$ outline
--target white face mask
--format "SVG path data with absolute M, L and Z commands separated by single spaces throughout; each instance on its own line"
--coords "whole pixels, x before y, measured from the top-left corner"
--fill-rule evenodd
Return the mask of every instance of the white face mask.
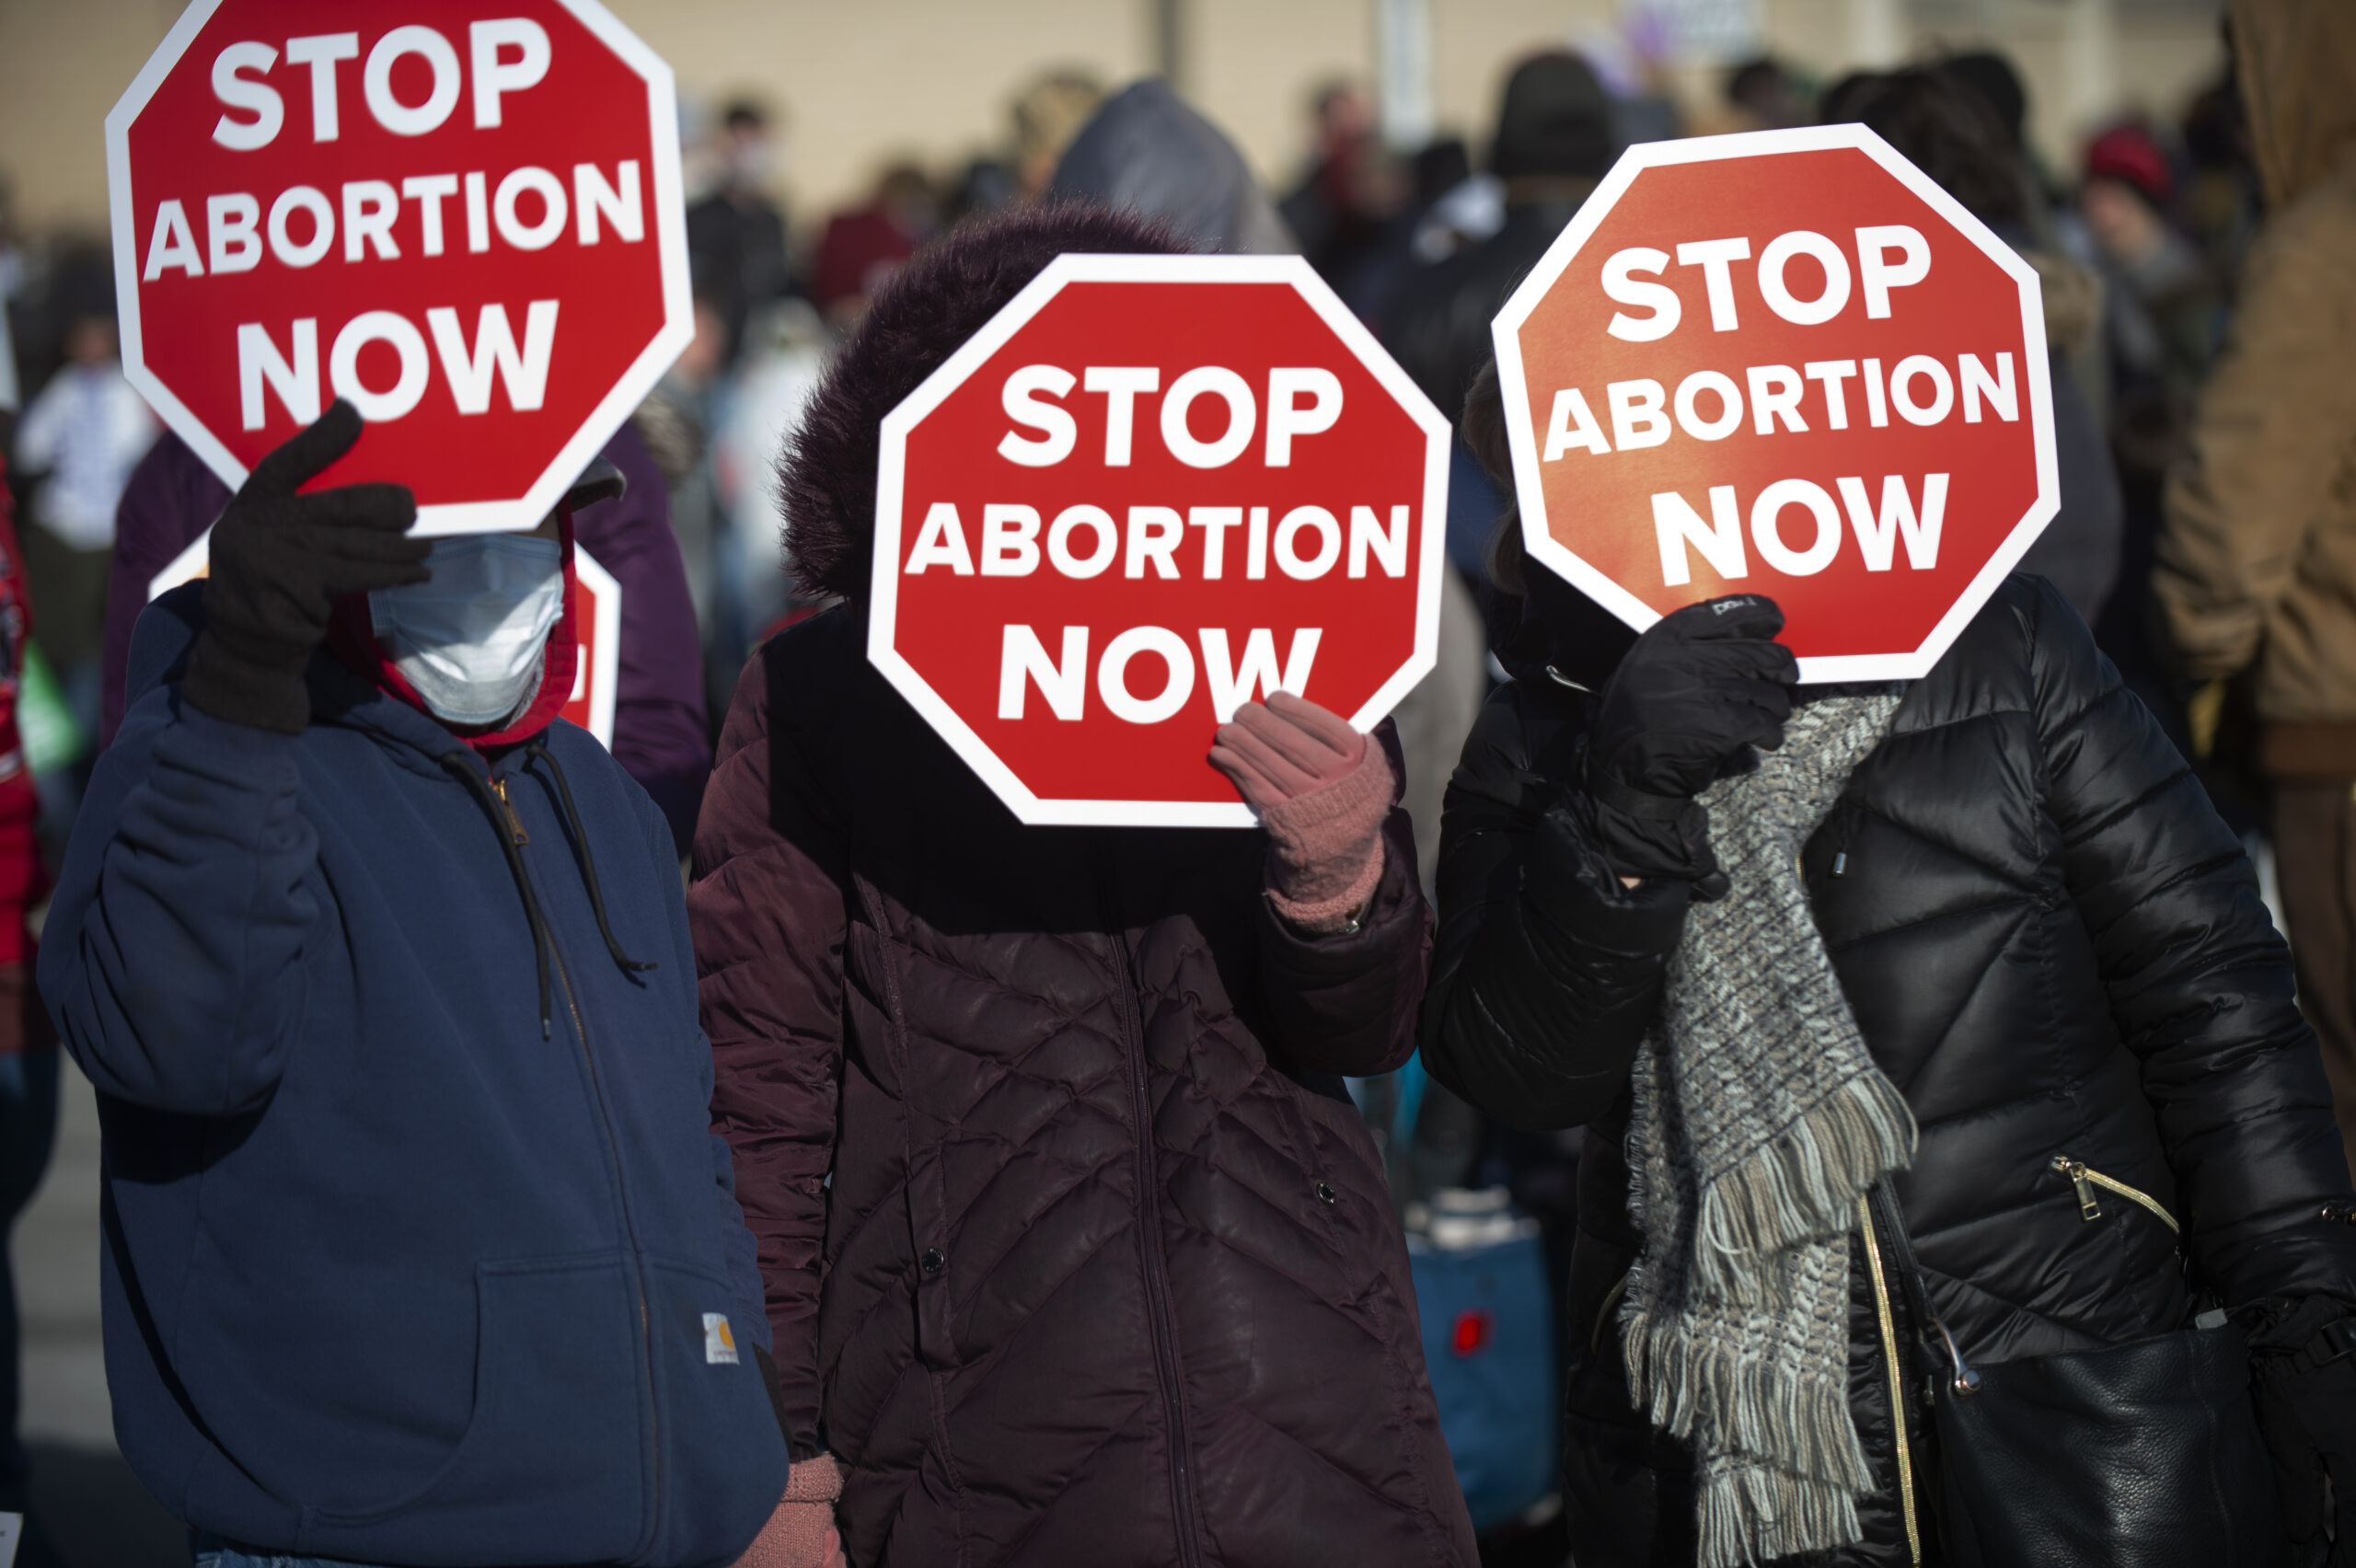
M 538 692 L 547 640 L 562 607 L 561 548 L 556 540 L 509 534 L 459 536 L 434 541 L 427 560 L 432 576 L 427 582 L 369 593 L 373 627 L 398 668 L 431 712 L 449 724 L 490 726 L 514 717 Z

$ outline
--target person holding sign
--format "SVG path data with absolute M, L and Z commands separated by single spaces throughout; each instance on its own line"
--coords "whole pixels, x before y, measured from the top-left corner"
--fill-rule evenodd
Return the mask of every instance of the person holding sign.
M 1338 1078 L 1394 1068 L 1411 1051 L 1428 927 L 1388 725 L 1368 737 L 1317 704 L 1280 693 L 1236 707 L 1209 752 L 1265 829 L 1025 826 L 868 657 L 882 421 L 1063 252 L 1164 256 L 1184 248 L 1163 226 L 1070 203 L 964 228 L 920 255 L 879 295 L 810 406 L 782 474 L 787 548 L 801 575 L 847 601 L 765 644 L 741 678 L 699 824 L 688 905 L 718 1080 L 712 1118 L 735 1148 L 739 1194 L 757 1239 L 794 1460 L 841 1470 L 840 1530 L 859 1568 L 998 1562 L 1472 1564 L 1476 1553 L 1421 1359 L 1407 1257 L 1376 1152 Z
M 160 598 L 137 628 L 129 717 L 93 776 L 52 909 L 39 979 L 66 1043 L 98 1091 L 106 1142 L 108 1371 L 121 1449 L 144 1483 L 197 1532 L 200 1562 L 716 1564 L 789 1531 L 787 1477 L 752 1247 L 732 1192 L 728 1151 L 709 1135 L 710 1060 L 694 1016 L 691 956 L 669 834 L 654 806 L 587 733 L 554 718 L 573 683 L 569 506 L 527 532 L 417 538 L 412 492 L 389 482 L 304 490 L 354 445 L 362 420 L 343 401 L 260 463 L 214 527 L 210 577 Z
M 1566 1383 L 1565 1500 L 1580 1568 L 1807 1559 L 1845 1564 L 2281 1562 L 2283 1515 L 2317 1522 L 2331 1464 L 2344 1557 L 2356 1392 L 2356 1215 L 2316 1046 L 2246 858 L 2189 769 L 2050 583 L 2011 576 L 1920 681 L 1800 686 L 1778 605 L 1760 594 L 1720 595 L 1670 612 L 1633 640 L 1588 598 L 1522 552 L 1511 520 L 1502 563 L 1525 595 L 1521 664 L 1467 741 L 1443 830 L 1440 934 L 1421 1046 L 1433 1077 L 1515 1127 L 1588 1127 Z M 2026 1378 L 2099 1392 L 2108 1450 L 2065 1419 L 2024 1420 Z M 1470 443 L 1504 481 L 1503 413 L 1491 379 L 1466 409 Z M 2226 1371 L 2125 1381 L 2118 1356 Z M 1989 1462 L 2016 1477 L 2009 1498 L 1971 1491 Z M 2044 1544 L 2005 1554 L 2015 1519 Z M 2099 1472 L 2121 1450 L 2135 1480 Z

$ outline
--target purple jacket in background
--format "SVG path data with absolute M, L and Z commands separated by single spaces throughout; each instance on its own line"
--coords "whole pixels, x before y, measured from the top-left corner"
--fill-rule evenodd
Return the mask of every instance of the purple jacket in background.
M 583 509 L 575 517 L 576 542 L 619 582 L 624 592 L 612 755 L 662 810 L 680 854 L 687 854 L 711 763 L 698 636 L 680 550 L 670 525 L 666 487 L 635 429 L 625 423 L 603 452 L 627 477 L 626 495 Z M 147 583 L 213 524 L 230 499 L 227 489 L 178 436 L 167 432 L 138 464 L 121 500 L 106 629 L 101 745 L 110 744 L 123 716 L 125 680 L 133 623 L 147 602 Z

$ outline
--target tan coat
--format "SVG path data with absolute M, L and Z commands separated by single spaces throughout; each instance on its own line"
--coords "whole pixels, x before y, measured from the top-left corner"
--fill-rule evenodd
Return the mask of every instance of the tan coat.
M 2189 674 L 2210 679 L 2257 666 L 2257 701 L 2268 727 L 2262 763 L 2278 778 L 2356 778 L 2356 4 L 2349 0 L 2233 0 L 2232 19 L 2242 87 L 2270 214 L 2249 255 L 2231 340 L 2200 400 L 2187 450 L 2169 476 L 2154 586 L 2168 635 Z

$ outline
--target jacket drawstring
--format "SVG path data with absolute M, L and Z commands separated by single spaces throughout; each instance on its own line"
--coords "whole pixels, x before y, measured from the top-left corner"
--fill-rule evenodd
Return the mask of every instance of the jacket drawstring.
M 441 755 L 436 760 L 464 782 L 488 812 L 524 903 L 535 946 L 540 1020 L 544 1041 L 552 1036 L 552 1020 L 549 939 L 543 912 L 528 880 L 522 859 L 490 782 L 475 771 L 472 754 L 462 750 Z
M 526 746 L 525 756 L 546 763 L 553 778 L 577 850 L 583 879 L 599 928 L 612 960 L 627 972 L 646 972 L 658 968 L 656 962 L 637 960 L 625 953 L 611 928 L 588 837 L 574 803 L 563 768 L 545 744 L 537 740 Z

